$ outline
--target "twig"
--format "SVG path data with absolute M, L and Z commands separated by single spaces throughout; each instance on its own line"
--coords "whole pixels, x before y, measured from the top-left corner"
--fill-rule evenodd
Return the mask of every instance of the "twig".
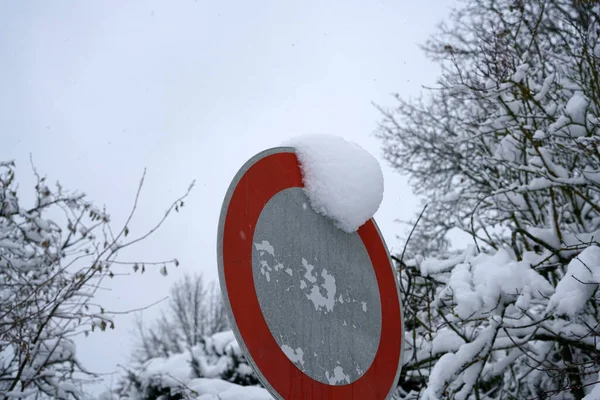
M 142 307 L 125 311 L 111 311 L 105 310 L 105 314 L 115 314 L 113 315 L 122 314 L 130 314 L 134 312 L 143 311 L 148 309 L 168 299 L 169 297 L 170 296 L 166 296 L 152 303 Z
M 428 206 L 428 204 L 426 204 L 419 215 L 419 216 L 416 221 L 412 228 L 406 241 L 403 248 L 399 261 L 397 257 L 393 257 L 394 260 L 400 263 L 400 265 L 403 265 L 403 260 L 407 246 L 410 240 L 415 229 L 423 215 Z

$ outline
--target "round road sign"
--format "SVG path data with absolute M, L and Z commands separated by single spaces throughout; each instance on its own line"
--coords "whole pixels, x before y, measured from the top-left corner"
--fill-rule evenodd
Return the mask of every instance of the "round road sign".
M 391 397 L 401 370 L 403 336 L 400 297 L 389 254 L 374 220 L 369 220 L 354 233 L 349 234 L 336 228 L 331 220 L 313 211 L 303 190 L 301 171 L 293 148 L 275 148 L 260 153 L 247 162 L 233 179 L 225 198 L 219 223 L 218 240 L 218 258 L 220 282 L 232 328 L 243 352 L 266 388 L 277 399 L 385 399 Z

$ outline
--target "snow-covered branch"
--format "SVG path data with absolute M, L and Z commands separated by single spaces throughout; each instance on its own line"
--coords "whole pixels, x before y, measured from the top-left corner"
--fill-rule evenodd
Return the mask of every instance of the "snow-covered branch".
M 118 243 L 120 236 L 112 237 L 109 215 L 86 200 L 83 194 L 65 192 L 58 183 L 53 191 L 46 185 L 46 179 L 36 173 L 35 202 L 33 207 L 24 207 L 18 197 L 15 180 L 15 164 L 3 161 L 0 165 L 0 399 L 37 397 L 35 398 L 79 399 L 84 397 L 83 385 L 87 376 L 93 375 L 82 366 L 77 359 L 73 336 L 82 332 L 86 334 L 97 329 L 102 330 L 115 328 L 112 315 L 100 306 L 91 302 L 102 280 L 112 278 L 120 272 L 113 267 L 118 250 L 126 246 Z M 182 199 L 172 206 L 179 207 Z
M 438 86 L 425 98 L 415 101 L 399 98 L 396 110 L 384 110 L 379 132 L 387 158 L 394 167 L 410 176 L 414 189 L 429 206 L 406 249 L 409 257 L 401 271 L 407 334 L 407 353 L 401 386 L 416 389 L 426 398 L 486 399 L 499 398 L 535 398 L 580 399 L 592 392 L 600 370 L 598 286 L 600 279 L 600 13 L 598 2 L 544 1 L 468 0 L 424 47 L 429 56 L 443 64 Z M 449 252 L 447 234 L 454 228 L 471 235 L 473 246 L 465 251 Z

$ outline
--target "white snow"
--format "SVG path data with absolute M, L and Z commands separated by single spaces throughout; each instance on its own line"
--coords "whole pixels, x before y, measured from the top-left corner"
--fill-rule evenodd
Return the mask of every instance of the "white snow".
M 457 265 L 452 269 L 447 286 L 436 297 L 436 304 L 444 304 L 451 299 L 455 306 L 454 310 L 458 317 L 465 318 L 484 315 L 497 307 L 499 301 L 514 298 L 517 302 L 521 296 L 526 296 L 529 300 L 531 295 L 539 297 L 552 294 L 553 288 L 543 277 L 530 267 L 530 263 L 524 260 L 520 262 L 513 260 L 511 256 L 507 250 L 502 249 L 491 255 L 482 253 Z M 431 270 L 441 271 L 446 269 L 448 260 L 440 261 L 444 268 L 429 266 Z M 428 259 L 429 263 L 433 264 L 433 259 Z
M 188 398 L 196 400 L 227 400 L 241 399 L 262 400 L 273 399 L 266 390 L 260 387 L 242 386 L 225 381 L 223 374 L 230 373 L 231 369 L 235 368 L 237 374 L 243 376 L 252 376 L 254 373 L 251 367 L 242 359 L 242 353 L 232 331 L 224 331 L 205 338 L 205 346 L 198 345 L 181 353 L 177 353 L 165 358 L 161 357 L 152 358 L 142 366 L 138 373 L 137 378 L 140 382 L 143 390 L 151 386 L 157 387 L 170 388 L 172 394 L 183 392 L 191 394 Z M 202 378 L 195 378 L 197 373 L 192 366 L 192 357 L 197 361 Z M 139 398 L 134 391 L 124 398 L 133 400 Z M 294 354 L 301 359 L 303 354 L 301 349 L 295 349 Z M 238 359 L 238 365 L 234 359 Z
M 383 175 L 378 161 L 369 153 L 357 144 L 336 136 L 328 135 L 308 135 L 290 139 L 284 145 L 294 147 L 301 167 L 305 192 L 313 209 L 318 213 L 332 219 L 337 227 L 348 233 L 354 232 L 374 215 L 382 201 L 384 188 Z
M 555 79 L 555 75 L 556 74 L 552 73 L 545 78 L 541 89 L 539 93 L 538 93 L 534 96 L 534 100 L 539 101 L 541 101 L 547 95 L 549 91 L 551 86 Z
M 428 400 L 439 399 L 443 392 L 445 385 L 457 376 L 462 367 L 491 345 L 493 337 L 497 328 L 498 324 L 495 319 L 491 319 L 489 326 L 482 330 L 476 338 L 472 342 L 464 344 L 454 353 L 446 353 L 439 359 L 431 371 L 427 388 L 423 394 L 422 400 Z M 466 380 L 464 376 L 461 378 L 466 382 L 466 386 L 473 385 L 475 381 Z
M 545 132 L 541 130 L 536 130 L 533 136 L 534 139 L 536 139 L 540 140 L 546 138 L 547 136 Z
M 585 120 L 587 107 L 589 102 L 584 95 L 580 92 L 576 92 L 568 101 L 565 107 L 565 113 L 571 118 L 573 122 L 580 124 L 585 125 Z
M 600 384 L 596 383 L 593 387 L 592 391 L 581 400 L 595 400 L 600 399 Z M 598 377 L 597 381 L 600 382 L 600 374 L 598 374 Z M 600 48 L 600 44 L 599 43 L 598 48 Z
M 582 172 L 582 174 L 585 178 L 587 180 L 596 184 L 600 184 L 600 170 L 594 168 L 588 165 L 589 166 L 586 166 Z
M 19 390 L 4 392 L 3 395 L 4 396 L 9 399 L 17 399 L 21 400 L 33 395 L 40 394 L 34 389 L 29 389 L 23 391 Z
M 527 64 L 523 64 L 518 66 L 516 71 L 513 75 L 512 78 L 514 82 L 518 83 L 522 81 L 525 78 L 527 70 L 529 69 L 529 65 Z
M 226 352 L 227 348 L 234 344 L 237 346 L 237 343 L 233 331 L 229 330 L 227 331 L 220 332 L 213 335 L 209 338 L 207 338 L 207 345 L 213 348 L 217 353 L 222 354 Z
M 506 135 L 500 142 L 494 154 L 494 158 L 501 161 L 516 162 L 521 162 L 523 157 L 521 147 L 521 145 L 517 139 L 510 135 Z
M 469 247 L 463 254 L 449 258 L 450 259 L 440 260 L 436 258 L 430 258 L 426 259 L 419 264 L 419 268 L 422 276 L 426 277 L 441 272 L 450 270 L 456 266 L 457 264 L 462 263 L 469 254 L 472 254 L 473 248 Z
M 588 110 L 589 100 L 580 91 L 576 91 L 564 107 L 564 115 L 562 115 L 553 123 L 548 126 L 548 131 L 553 134 L 560 137 L 581 137 L 586 136 L 586 117 Z
M 217 379 L 198 378 L 190 381 L 187 386 L 198 394 L 197 400 L 236 400 L 240 399 L 251 400 L 272 400 L 272 398 L 265 389 L 257 387 L 243 387 L 223 380 Z
M 438 331 L 431 344 L 431 350 L 432 354 L 437 354 L 451 352 L 456 351 L 462 345 L 466 342 L 454 331 L 450 329 L 443 328 Z
M 567 272 L 557 285 L 555 292 L 550 298 L 547 309 L 557 315 L 565 315 L 572 317 L 580 312 L 598 287 L 598 282 L 600 282 L 600 247 L 594 245 L 589 247 L 584 250 L 574 259 L 569 263 Z
M 143 380 L 148 380 L 152 377 L 157 376 L 161 376 L 163 382 L 168 385 L 183 381 L 183 382 L 188 381 L 191 377 L 191 372 L 189 365 L 191 358 L 189 353 L 182 353 L 166 358 L 154 358 L 147 363 L 143 372 L 140 376 Z

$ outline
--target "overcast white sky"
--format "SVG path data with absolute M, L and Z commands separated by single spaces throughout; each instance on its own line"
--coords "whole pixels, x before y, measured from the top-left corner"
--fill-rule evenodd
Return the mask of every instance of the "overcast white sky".
M 164 278 L 157 271 L 116 280 L 99 299 L 111 310 L 125 310 L 143 306 L 167 295 L 170 284 L 185 272 L 201 272 L 211 279 L 216 279 L 216 228 L 223 196 L 235 172 L 249 157 L 292 136 L 310 133 L 328 133 L 354 140 L 380 159 L 380 143 L 372 136 L 380 116 L 370 103 L 393 106 L 392 92 L 417 97 L 423 84 L 432 84 L 439 69 L 424 58 L 418 47 L 449 12 L 450 1 L 218 1 L 52 1 L 0 2 L 0 160 L 15 159 L 22 192 L 32 190 L 33 183 L 28 158 L 31 152 L 38 170 L 65 187 L 85 192 L 97 204 L 107 206 L 116 225 L 123 221 L 131 206 L 136 187 L 145 166 L 149 171 L 137 219 L 131 227 L 134 234 L 152 226 L 175 197 L 183 193 L 193 178 L 198 182 L 182 213 L 170 218 L 159 233 L 126 254 L 123 258 L 148 260 L 178 258 L 182 265 Z M 127 358 L 131 345 L 132 316 L 117 318 L 117 330 L 78 340 L 78 350 L 87 367 L 98 372 L 111 372 Z M 419 207 L 403 179 L 382 163 L 386 184 L 384 201 L 376 217 L 390 248 L 402 248 L 395 235 L 404 236 L 405 227 L 394 222 L 395 218 L 410 219 Z M 157 313 L 153 309 L 144 314 L 146 321 Z

